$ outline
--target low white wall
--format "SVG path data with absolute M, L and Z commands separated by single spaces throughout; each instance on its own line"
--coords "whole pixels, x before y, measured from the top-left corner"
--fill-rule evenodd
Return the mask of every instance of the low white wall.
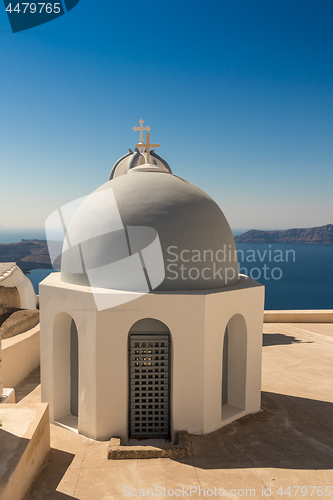
M 33 286 L 31 282 L 24 274 L 20 268 L 14 264 L 11 270 L 1 276 L 0 277 L 0 285 L 6 287 L 16 287 L 19 293 L 21 302 L 21 309 L 35 309 L 37 305 L 37 298 Z
M 19 403 L 16 405 L 3 405 L 0 408 L 0 416 L 4 425 L 0 428 L 0 451 L 2 446 L 6 448 L 6 441 L 8 444 L 8 436 L 12 444 L 11 450 L 4 454 L 0 455 L 0 500 L 23 500 L 40 469 L 50 449 L 50 426 L 48 404 L 38 404 L 22 405 Z
M 0 401 L 3 394 L 3 382 L 2 365 L 2 348 L 1 337 L 0 340 Z
M 3 387 L 13 387 L 26 377 L 30 372 L 39 366 L 40 362 L 40 324 L 26 332 L 1 341 L 2 349 L 2 361 L 3 383 Z
M 264 311 L 264 322 L 267 323 L 333 323 L 333 310 L 278 310 L 274 311 Z
M 15 389 L 11 388 L 4 388 L 3 391 L 2 395 L 3 399 L 0 402 L 2 404 L 15 404 Z

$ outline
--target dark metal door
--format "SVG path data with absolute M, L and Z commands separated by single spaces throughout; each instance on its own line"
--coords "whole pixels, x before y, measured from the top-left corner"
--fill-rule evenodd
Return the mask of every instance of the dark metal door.
M 129 339 L 129 438 L 159 438 L 170 439 L 170 335 L 166 334 L 136 334 L 132 333 Z

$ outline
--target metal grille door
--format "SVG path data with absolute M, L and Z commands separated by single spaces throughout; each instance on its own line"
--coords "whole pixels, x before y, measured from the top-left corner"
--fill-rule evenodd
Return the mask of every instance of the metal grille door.
M 130 412 L 129 416 L 130 438 L 170 438 L 170 336 L 167 334 L 151 334 L 147 335 L 135 334 L 130 334 L 129 354 L 130 380 Z

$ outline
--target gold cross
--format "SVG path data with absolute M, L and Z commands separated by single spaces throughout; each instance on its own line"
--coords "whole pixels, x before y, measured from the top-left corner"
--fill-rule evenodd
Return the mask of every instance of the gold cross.
M 139 148 L 145 147 L 146 148 L 146 152 L 147 158 L 146 163 L 150 163 L 150 148 L 153 147 L 155 148 L 160 147 L 160 144 L 150 144 L 150 134 L 151 133 L 147 132 L 146 137 L 146 144 L 142 143 L 138 144 L 136 144 L 136 147 Z
M 148 132 L 152 129 L 149 126 L 145 127 L 143 127 L 144 120 L 141 119 L 140 121 L 139 119 L 140 127 L 133 127 L 133 130 L 136 131 L 140 131 L 140 142 L 142 143 L 144 139 L 143 135 L 143 131 L 147 131 Z

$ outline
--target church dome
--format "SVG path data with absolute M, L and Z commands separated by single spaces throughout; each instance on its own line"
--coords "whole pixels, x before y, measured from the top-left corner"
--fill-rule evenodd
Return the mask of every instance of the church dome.
M 235 243 L 229 224 L 219 207 L 208 195 L 195 185 L 164 170 L 162 165 L 144 164 L 134 168 L 126 175 L 121 175 L 104 184 L 84 200 L 74 215 L 69 225 L 62 255 L 61 274 L 62 281 L 82 285 L 133 291 L 141 291 L 141 278 L 137 276 L 137 268 L 143 269 L 145 277 L 150 279 L 149 290 L 170 291 L 214 289 L 238 283 L 238 264 Z

